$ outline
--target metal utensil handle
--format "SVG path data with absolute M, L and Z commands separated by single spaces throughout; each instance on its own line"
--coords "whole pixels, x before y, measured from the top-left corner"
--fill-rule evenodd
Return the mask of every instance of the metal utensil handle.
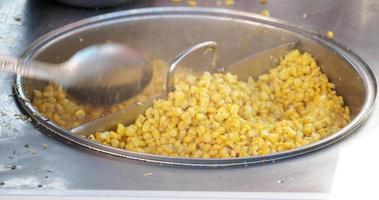
M 55 80 L 56 72 L 57 67 L 52 64 L 49 64 L 35 61 L 29 62 L 27 62 L 27 63 L 20 59 L 4 56 L 0 56 L 0 72 L 7 72 L 19 74 L 19 75 L 31 78 L 35 78 L 45 80 Z
M 146 101 L 141 105 L 132 105 L 121 111 L 116 112 L 95 120 L 88 122 L 77 127 L 71 130 L 73 133 L 87 136 L 92 133 L 96 132 L 100 132 L 111 129 L 115 126 L 120 122 L 126 122 L 134 121 L 138 116 L 138 115 L 143 113 L 149 106 L 153 105 L 154 99 L 164 99 L 170 91 L 172 91 L 174 88 L 173 82 L 176 68 L 185 57 L 194 52 L 200 49 L 206 48 L 204 54 L 210 52 L 214 53 L 212 61 L 212 67 L 216 67 L 217 53 L 217 43 L 213 41 L 208 41 L 193 46 L 185 50 L 179 54 L 174 60 L 169 67 L 167 75 L 166 93 L 152 98 Z
M 200 43 L 193 46 L 185 50 L 179 54 L 177 56 L 168 68 L 166 86 L 166 94 L 174 90 L 174 79 L 176 68 L 184 58 L 185 58 L 190 54 L 201 49 L 206 48 L 208 48 L 204 51 L 204 55 L 210 52 L 213 53 L 213 57 L 212 62 L 211 64 L 213 68 L 216 66 L 217 58 L 217 48 L 218 44 L 214 41 L 208 41 L 206 42 Z

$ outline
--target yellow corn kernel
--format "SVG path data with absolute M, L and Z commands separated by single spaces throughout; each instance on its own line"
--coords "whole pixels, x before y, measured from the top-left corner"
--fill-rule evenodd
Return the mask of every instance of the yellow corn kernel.
M 95 141 L 96 141 L 95 137 L 91 134 L 88 138 L 89 139 Z
M 270 134 L 268 137 L 269 140 L 274 143 L 278 141 L 280 136 L 277 134 Z
M 42 93 L 42 96 L 45 97 L 53 97 L 54 95 L 54 93 L 52 92 L 46 92 L 46 91 Z
M 38 90 L 33 90 L 35 98 L 41 98 L 42 96 L 42 92 Z
M 270 12 L 266 9 L 264 10 L 260 13 L 264 16 L 269 17 L 270 16 Z
M 205 135 L 204 133 L 203 139 L 204 137 L 204 142 L 209 143 L 211 143 L 212 139 L 212 137 L 211 133 L 206 133 Z
M 110 138 L 113 139 L 119 139 L 119 138 L 118 134 L 112 131 L 109 133 Z
M 134 125 L 129 125 L 131 126 L 126 127 L 125 131 L 125 135 L 129 137 L 135 136 L 136 134 L 136 132 L 138 128 Z
M 123 135 L 125 131 L 125 126 L 124 128 L 123 124 L 119 123 L 117 126 L 117 128 L 116 133 L 120 135 Z
M 107 134 L 105 140 L 103 141 L 107 144 L 110 144 L 111 138 L 109 134 Z
M 228 6 L 233 6 L 234 4 L 234 0 L 225 0 L 225 5 Z
M 79 119 L 84 119 L 85 115 L 85 114 L 84 110 L 81 109 L 75 112 L 75 116 Z
M 125 147 L 125 141 L 124 143 L 123 141 L 119 143 L 119 148 L 124 149 Z
M 327 36 L 329 39 L 333 39 L 334 37 L 334 33 L 331 31 L 327 31 Z
M 314 131 L 312 125 L 310 124 L 308 124 L 304 126 L 304 135 L 306 136 L 310 136 L 313 132 Z
M 106 134 L 107 136 L 106 132 L 100 133 L 101 132 L 96 132 L 95 135 L 96 140 L 100 142 L 103 142 L 106 138 Z
M 187 0 L 187 4 L 190 6 L 194 7 L 197 6 L 197 1 L 195 0 Z
M 119 141 L 116 139 L 111 139 L 111 146 L 116 148 L 119 147 Z

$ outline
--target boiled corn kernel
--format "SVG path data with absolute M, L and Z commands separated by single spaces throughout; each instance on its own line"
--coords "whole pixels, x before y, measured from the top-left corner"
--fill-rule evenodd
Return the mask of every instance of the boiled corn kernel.
M 327 31 L 327 34 L 326 34 L 329 39 L 333 39 L 334 37 L 334 33 L 331 31 Z
M 261 14 L 262 15 L 268 17 L 270 16 L 270 12 L 266 9 L 262 11 Z
M 206 72 L 198 78 L 191 74 L 177 82 L 175 91 L 169 94 L 168 100 L 158 100 L 140 116 L 136 119 L 135 123 L 125 127 L 120 123 L 115 132 L 96 133 L 91 138 L 103 143 L 133 151 L 172 156 L 203 158 L 226 158 L 262 155 L 288 150 L 315 142 L 332 134 L 340 129 L 350 121 L 350 112 L 348 107 L 344 106 L 342 97 L 336 95 L 333 84 L 329 83 L 327 77 L 321 72 L 314 59 L 308 54 L 294 50 L 284 57 L 276 68 L 272 69 L 266 74 L 262 75 L 256 80 L 249 78 L 247 83 L 239 81 L 236 75 L 230 74 L 211 74 Z M 188 99 L 188 104 L 183 101 Z
M 76 102 L 69 96 L 65 92 L 62 87 L 54 84 L 49 84 L 41 90 L 33 90 L 34 97 L 33 98 L 33 104 L 41 114 L 47 117 L 55 123 L 66 129 L 71 129 L 82 124 L 106 115 L 112 112 L 116 112 L 122 110 L 132 104 L 145 101 L 152 96 L 162 93 L 165 87 L 163 87 L 165 79 L 161 78 L 166 74 L 168 64 L 162 60 L 156 59 L 152 63 L 154 73 L 150 85 L 145 88 L 140 94 L 124 102 L 110 106 L 96 106 L 82 105 Z M 185 68 L 179 68 L 174 81 L 175 82 L 185 77 L 183 71 L 188 70 Z M 52 113 L 56 113 L 59 117 L 55 117 Z M 140 120 L 141 124 L 142 120 Z
M 187 0 L 187 4 L 190 6 L 194 7 L 197 6 L 197 0 Z
M 234 0 L 225 0 L 225 5 L 228 6 L 233 6 L 234 4 Z

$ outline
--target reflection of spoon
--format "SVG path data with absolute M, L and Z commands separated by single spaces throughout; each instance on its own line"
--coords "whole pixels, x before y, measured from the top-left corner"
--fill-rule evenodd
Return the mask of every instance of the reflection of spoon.
M 116 126 L 120 122 L 128 124 L 133 123 L 136 118 L 145 111 L 148 107 L 153 105 L 154 100 L 167 98 L 168 92 L 174 91 L 174 82 L 175 70 L 180 63 L 186 58 L 187 58 L 192 54 L 196 52 L 212 53 L 213 55 L 211 64 L 211 68 L 203 69 L 206 71 L 225 73 L 230 72 L 234 74 L 237 74 L 240 80 L 246 81 L 249 76 L 256 77 L 267 71 L 278 64 L 279 58 L 285 55 L 298 44 L 298 40 L 293 42 L 289 42 L 248 57 L 230 65 L 223 67 L 217 67 L 216 63 L 217 57 L 217 43 L 213 41 L 209 41 L 197 44 L 185 50 L 176 57 L 169 67 L 167 75 L 166 89 L 166 93 L 150 99 L 142 104 L 136 105 L 132 105 L 121 111 L 116 112 L 79 126 L 71 130 L 71 132 L 82 135 L 88 136 L 93 133 L 110 130 Z
M 105 44 L 91 46 L 83 49 L 74 54 L 68 61 L 60 64 L 54 64 L 32 61 L 25 62 L 20 59 L 5 57 L 0 56 L 0 71 L 16 73 L 22 76 L 56 82 L 64 87 L 68 93 L 79 101 L 84 103 L 97 104 L 110 104 L 125 100 L 135 95 L 143 89 L 150 81 L 152 77 L 152 69 L 150 64 L 147 59 L 136 51 L 126 46 L 118 44 Z

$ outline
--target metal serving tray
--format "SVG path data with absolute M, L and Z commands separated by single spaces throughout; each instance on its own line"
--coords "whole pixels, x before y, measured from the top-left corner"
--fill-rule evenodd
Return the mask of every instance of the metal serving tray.
M 46 83 L 34 80 L 17 77 L 15 89 L 20 102 L 33 119 L 50 131 L 70 141 L 94 150 L 118 156 L 157 163 L 197 166 L 225 166 L 267 162 L 299 155 L 316 150 L 331 144 L 343 138 L 356 130 L 368 117 L 372 109 L 376 95 L 376 82 L 372 73 L 365 62 L 354 53 L 334 41 L 294 27 L 283 22 L 255 15 L 223 10 L 210 9 L 174 8 L 157 8 L 115 13 L 89 18 L 60 28 L 42 37 L 31 45 L 24 54 L 25 60 L 34 59 L 56 63 L 63 62 L 78 50 L 90 45 L 98 43 L 113 42 L 126 43 L 144 52 L 151 57 L 171 61 L 177 53 L 194 44 L 208 40 L 214 40 L 219 44 L 220 54 L 219 64 L 224 66 L 235 62 L 248 56 L 296 39 L 300 41 L 298 48 L 313 55 L 330 80 L 336 84 L 336 90 L 338 94 L 343 96 L 346 104 L 350 107 L 353 119 L 349 124 L 338 132 L 318 142 L 292 150 L 268 155 L 242 158 L 220 159 L 177 158 L 139 153 L 119 149 L 97 143 L 62 128 L 45 118 L 35 109 L 31 103 L 33 89 L 41 89 Z M 269 69 L 263 68 L 256 71 L 255 77 Z M 191 63 L 196 68 L 196 60 Z

